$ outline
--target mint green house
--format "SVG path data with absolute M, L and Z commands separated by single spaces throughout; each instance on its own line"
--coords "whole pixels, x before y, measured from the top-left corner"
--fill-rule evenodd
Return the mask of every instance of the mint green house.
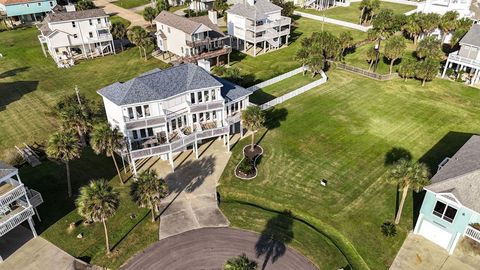
M 480 243 L 480 230 L 476 229 L 471 225 L 480 221 L 480 136 L 472 136 L 453 157 L 447 158 L 439 165 L 437 173 L 431 179 L 432 183 L 424 188 L 426 193 L 414 231 L 415 234 L 421 235 L 447 250 L 451 254 L 453 253 L 457 244 L 462 237 L 468 237 Z
M 51 12 L 52 10 L 57 4 L 56 0 L 0 0 L 0 13 L 9 18 L 12 23 L 15 22 L 14 24 L 30 22 L 41 21 L 47 12 Z

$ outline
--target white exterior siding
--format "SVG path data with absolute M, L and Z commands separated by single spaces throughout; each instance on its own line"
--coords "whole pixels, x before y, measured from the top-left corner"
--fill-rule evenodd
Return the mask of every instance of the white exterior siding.
M 182 56 L 187 56 L 187 44 L 186 46 L 187 35 L 183 32 L 179 30 L 161 23 L 156 22 L 157 30 L 161 30 L 164 34 L 166 36 L 166 40 L 161 41 L 167 44 L 162 44 L 162 46 L 157 42 L 158 47 L 171 52 L 177 55 Z

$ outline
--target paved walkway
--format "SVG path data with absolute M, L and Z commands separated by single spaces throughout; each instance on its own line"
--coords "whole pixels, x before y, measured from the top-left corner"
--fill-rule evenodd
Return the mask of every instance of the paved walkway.
M 476 256 L 463 250 L 462 243 L 459 243 L 453 255 L 449 255 L 447 251 L 421 236 L 410 233 L 407 237 L 389 270 L 463 270 L 472 270 L 479 269 L 480 265 L 480 256 Z
M 143 165 L 141 169 L 150 168 L 155 169 L 160 176 L 165 178 L 168 184 L 171 193 L 164 201 L 161 206 L 159 239 L 163 239 L 167 237 L 191 230 L 208 227 L 225 227 L 230 224 L 218 207 L 216 189 L 219 179 L 231 155 L 223 144 L 223 140 L 218 139 L 205 142 L 199 146 L 199 159 L 197 160 L 193 151 L 189 150 L 183 152 L 174 159 L 176 169 L 172 174 L 172 168 L 168 162 L 154 158 Z
M 0 253 L 5 261 L 0 264 L 0 270 L 12 270 L 16 269 L 29 270 L 45 270 L 49 269 L 70 270 L 87 269 L 85 264 L 79 262 L 73 257 L 41 237 L 33 238 L 31 231 L 21 226 L 19 226 L 0 238 Z
M 112 14 L 117 15 L 125 19 L 130 21 L 131 23 L 130 27 L 135 26 L 139 26 L 146 27 L 150 25 L 150 24 L 142 18 L 144 17 L 140 15 L 131 10 L 127 9 L 114 5 L 111 1 L 107 0 L 94 0 L 94 4 L 98 7 L 104 9 L 107 14 Z
M 261 240 L 260 235 L 255 233 L 231 228 L 207 228 L 187 232 L 171 237 L 158 242 L 148 248 L 144 251 L 133 258 L 124 265 L 120 270 L 134 270 L 138 269 L 147 270 L 161 269 L 176 270 L 183 270 L 187 269 L 191 270 L 222 269 L 222 266 L 227 259 L 245 253 L 249 258 L 257 261 L 259 268 L 265 263 L 265 270 L 271 269 L 282 270 L 312 270 L 317 269 L 308 259 L 296 251 L 290 248 L 280 251 L 284 254 L 280 254 L 273 263 L 271 258 L 266 261 L 264 254 L 257 256 L 257 250 L 265 250 L 266 246 L 278 246 L 278 243 L 272 244 L 272 240 L 265 243 Z M 274 250 L 271 257 L 273 258 L 277 250 Z

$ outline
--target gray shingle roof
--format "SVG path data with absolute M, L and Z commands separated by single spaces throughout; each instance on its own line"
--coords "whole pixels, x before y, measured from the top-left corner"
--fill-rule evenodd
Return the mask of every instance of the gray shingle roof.
M 256 20 L 265 19 L 268 13 L 276 12 L 282 10 L 282 8 L 272 3 L 267 0 L 256 0 L 254 6 L 247 3 L 240 3 L 236 4 L 226 12 L 229 13 Z
M 117 82 L 98 91 L 99 94 L 118 105 L 124 105 L 165 99 L 182 93 L 187 91 L 205 88 L 216 87 L 220 87 L 223 85 L 218 81 L 205 70 L 197 65 L 191 64 L 183 64 L 165 70 L 155 69 L 147 73 L 141 75 L 124 83 Z
M 188 18 L 171 13 L 167 11 L 162 11 L 155 19 L 156 22 L 159 22 L 169 26 L 173 28 L 178 29 L 188 34 L 192 34 L 203 24 L 189 19 Z
M 213 23 L 212 22 L 208 16 L 202 16 L 189 18 L 192 20 L 198 23 L 200 23 L 206 26 L 216 32 L 217 36 L 224 36 L 224 35 L 218 26 Z
M 49 13 L 45 19 L 51 22 L 69 21 L 74 20 L 78 20 L 92 18 L 103 17 L 108 16 L 103 9 L 88 9 L 90 10 L 75 11 L 67 12 L 65 11 L 53 13 Z
M 217 80 L 223 84 L 223 86 L 221 90 L 221 94 L 223 98 L 224 98 L 226 103 L 239 99 L 239 98 L 247 96 L 254 93 L 242 87 L 222 78 L 216 77 L 215 77 Z
M 432 178 L 432 183 L 424 188 L 437 193 L 453 193 L 462 204 L 480 213 L 480 136 L 475 135 L 470 138 L 455 154 Z
M 460 44 L 464 43 L 470 45 L 478 47 L 480 47 L 480 24 L 474 24 L 471 28 L 460 41 Z
M 1 179 L 6 176 L 12 173 L 16 173 L 18 170 L 18 169 L 12 166 L 1 161 L 0 162 L 0 179 Z

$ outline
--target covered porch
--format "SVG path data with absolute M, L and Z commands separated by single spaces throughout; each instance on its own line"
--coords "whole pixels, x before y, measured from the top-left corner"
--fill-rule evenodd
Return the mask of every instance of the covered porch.
M 442 79 L 446 76 L 448 68 L 452 68 L 459 74 L 461 72 L 466 72 L 468 75 L 467 79 L 469 84 L 473 86 L 480 83 L 480 60 L 471 59 L 463 56 L 459 55 L 459 51 L 454 51 L 456 52 L 450 53 L 443 70 L 442 75 Z M 457 76 L 458 79 L 458 74 Z

